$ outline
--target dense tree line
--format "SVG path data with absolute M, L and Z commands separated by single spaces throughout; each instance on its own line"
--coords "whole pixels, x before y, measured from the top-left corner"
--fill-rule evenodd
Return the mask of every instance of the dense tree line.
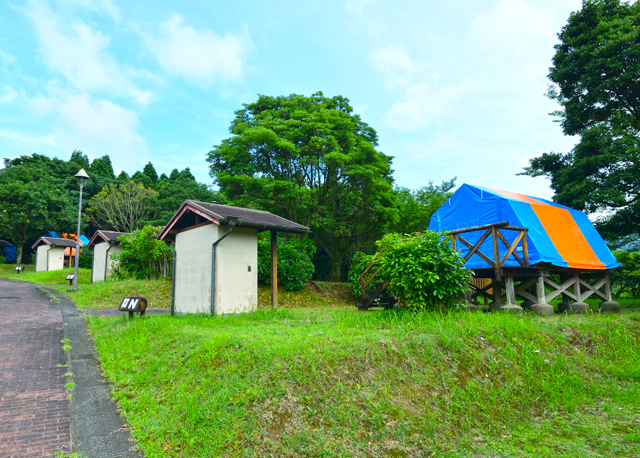
M 33 241 L 47 231 L 75 233 L 77 222 L 77 210 L 79 191 L 74 175 L 83 167 L 91 177 L 83 190 L 83 233 L 90 235 L 98 229 L 124 231 L 133 231 L 147 225 L 164 225 L 186 198 L 199 200 L 221 202 L 222 196 L 197 181 L 188 168 L 181 171 L 174 169 L 169 176 L 163 173 L 159 177 L 152 163 L 148 163 L 142 171 L 134 172 L 131 176 L 123 171 L 116 177 L 109 155 L 91 160 L 80 151 L 74 151 L 68 161 L 37 154 L 27 155 L 4 160 L 4 168 L 0 170 L 0 238 L 12 241 L 17 247 L 17 259 L 22 259 L 25 243 Z M 116 218 L 112 215 L 126 212 L 126 217 Z M 131 189 L 139 191 L 132 194 Z
M 159 175 L 151 162 L 129 176 L 124 170 L 116 177 L 109 155 L 91 160 L 80 151 L 74 151 L 68 161 L 36 154 L 5 160 L 5 167 L 0 170 L 0 237 L 13 241 L 21 252 L 25 244 L 34 240 L 48 230 L 75 232 L 79 188 L 73 176 L 83 167 L 90 177 L 83 194 L 83 233 L 91 235 L 98 229 L 131 232 L 147 226 L 164 226 L 185 199 L 222 203 L 270 211 L 311 228 L 310 239 L 315 247 L 312 252 L 316 280 L 345 280 L 354 254 L 359 251 L 376 251 L 376 241 L 389 232 L 407 233 L 426 230 L 431 215 L 451 194 L 456 179 L 437 185 L 431 182 L 416 191 L 395 185 L 392 175 L 392 157 L 378 150 L 377 132 L 352 111 L 348 99 L 339 96 L 330 98 L 318 93 L 308 97 L 296 95 L 276 97 L 259 96 L 255 103 L 245 105 L 238 111 L 230 129 L 232 136 L 213 149 L 207 156 L 216 191 L 197 181 L 188 168 Z

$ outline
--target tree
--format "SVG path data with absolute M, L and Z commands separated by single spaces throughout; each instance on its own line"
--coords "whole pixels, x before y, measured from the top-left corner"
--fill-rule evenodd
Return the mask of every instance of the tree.
M 35 154 L 12 159 L 4 159 L 4 167 L 0 172 L 0 232 L 7 235 L 17 246 L 16 261 L 21 262 L 24 245 L 28 239 L 50 229 L 72 231 L 76 219 L 77 203 L 63 186 L 61 177 L 65 176 L 68 170 L 67 163 L 58 159 L 50 159 L 45 156 Z
M 313 241 L 331 257 L 331 280 L 340 280 L 344 258 L 351 255 L 360 244 L 370 243 L 381 236 L 387 224 L 396 217 L 396 202 L 392 187 L 391 157 L 376 150 L 378 143 L 377 133 L 356 115 L 346 98 L 339 96 L 328 98 L 319 92 L 309 97 L 294 94 L 287 96 L 272 97 L 260 95 L 255 103 L 245 104 L 243 109 L 238 110 L 230 128 L 231 137 L 224 140 L 208 154 L 211 175 L 232 203 L 271 211 L 313 229 Z
M 125 232 L 131 232 L 142 227 L 146 221 L 156 218 L 153 208 L 153 201 L 159 193 L 151 189 L 145 188 L 141 183 L 127 182 L 119 184 L 112 184 L 104 187 L 100 192 L 90 199 L 89 204 L 86 210 L 86 215 L 101 229 Z
M 133 231 L 133 235 L 124 235 L 120 237 L 120 246 L 123 251 L 115 255 L 116 262 L 116 266 L 114 270 L 114 275 L 118 278 L 134 277 L 140 279 L 166 278 L 170 274 L 171 264 L 171 251 L 165 242 L 157 239 L 157 237 L 161 231 L 161 227 L 145 226 L 141 229 Z
M 607 216 L 600 219 L 597 224 L 606 237 L 612 238 L 638 233 L 640 216 L 640 3 L 630 3 L 617 0 L 584 0 L 581 10 L 571 14 L 567 23 L 558 35 L 560 42 L 555 47 L 556 53 L 548 76 L 552 82 L 547 96 L 558 101 L 563 110 L 555 112 L 566 135 L 580 135 L 580 141 L 570 153 L 547 153 L 531 160 L 523 175 L 549 177 L 557 202 L 588 212 L 607 211 Z
M 113 169 L 110 157 L 107 155 L 99 158 L 94 159 L 91 164 L 89 172 L 93 175 L 95 175 L 113 180 L 116 178 Z
M 398 196 L 399 206 L 398 211 L 399 217 L 393 228 L 393 232 L 404 233 L 422 232 L 428 229 L 431 217 L 446 201 L 452 194 L 452 190 L 455 186 L 456 177 L 448 181 L 444 181 L 439 185 L 434 185 L 431 180 L 428 185 L 415 190 L 403 187 L 396 187 L 395 189 Z

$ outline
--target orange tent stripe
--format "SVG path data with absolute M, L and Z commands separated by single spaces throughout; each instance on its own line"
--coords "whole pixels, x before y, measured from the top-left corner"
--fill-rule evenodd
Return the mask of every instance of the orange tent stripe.
M 491 189 L 493 191 L 506 197 L 523 202 L 529 203 L 558 252 L 570 268 L 606 269 L 605 264 L 600 261 L 573 218 L 569 210 L 551 205 L 524 195 L 516 193 Z

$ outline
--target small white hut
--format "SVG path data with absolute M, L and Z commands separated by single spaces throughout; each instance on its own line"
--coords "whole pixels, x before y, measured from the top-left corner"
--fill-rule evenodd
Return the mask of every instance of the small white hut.
M 122 252 L 119 237 L 123 235 L 131 235 L 131 233 L 110 231 L 98 230 L 94 235 L 87 246 L 88 248 L 93 249 L 93 255 L 91 283 L 103 281 L 109 276 L 115 264 L 114 255 Z
M 159 240 L 175 241 L 174 273 L 172 299 L 172 313 L 197 313 L 215 315 L 246 312 L 257 309 L 258 282 L 257 275 L 258 265 L 257 244 L 259 232 L 271 230 L 272 276 L 272 304 L 277 305 L 277 263 L 276 232 L 305 233 L 309 232 L 308 228 L 268 212 L 196 201 L 186 200 L 176 214 L 172 217 L 159 236 Z
M 59 270 L 64 269 L 65 251 L 66 248 L 75 248 L 76 244 L 74 240 L 42 236 L 32 245 L 32 249 L 36 250 L 36 261 L 35 272 L 41 272 Z

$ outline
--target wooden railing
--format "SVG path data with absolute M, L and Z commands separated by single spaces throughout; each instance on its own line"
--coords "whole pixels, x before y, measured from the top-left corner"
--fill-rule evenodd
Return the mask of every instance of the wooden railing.
M 522 267 L 529 267 L 529 261 L 527 239 L 526 234 L 529 228 L 513 226 L 510 226 L 508 222 L 497 223 L 484 225 L 460 229 L 448 232 L 452 239 L 453 248 L 457 249 L 457 241 L 466 246 L 469 250 L 464 259 L 465 263 L 475 254 L 486 262 L 495 269 L 495 277 L 499 282 L 502 276 L 501 269 L 510 256 L 514 257 Z M 463 238 L 461 234 L 479 231 L 486 231 L 474 245 Z M 479 250 L 481 246 L 490 235 L 492 239 L 492 245 L 493 251 L 492 255 L 488 255 Z M 500 231 L 508 230 L 519 231 L 513 242 L 509 243 Z M 500 259 L 499 246 L 499 241 L 501 241 L 508 250 Z M 517 253 L 516 249 L 521 240 L 523 249 L 522 258 Z

